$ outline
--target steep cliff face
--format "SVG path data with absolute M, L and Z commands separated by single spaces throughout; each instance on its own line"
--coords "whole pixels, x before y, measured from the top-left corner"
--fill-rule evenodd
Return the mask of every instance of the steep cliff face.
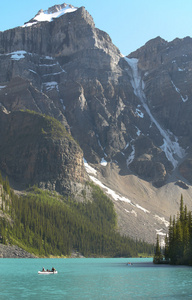
M 118 49 L 112 42 L 108 34 L 96 28 L 92 16 L 82 7 L 78 9 L 64 4 L 55 6 L 45 11 L 39 11 L 35 17 L 22 26 L 0 33 L 0 116 L 0 121 L 4 129 L 0 129 L 1 135 L 1 169 L 8 175 L 25 184 L 38 182 L 41 187 L 49 187 L 61 192 L 74 191 L 86 177 L 82 161 L 83 156 L 96 169 L 92 172 L 105 183 L 104 190 L 108 185 L 134 201 L 124 200 L 122 207 L 117 201 L 116 208 L 120 216 L 119 225 L 123 232 L 130 235 L 138 229 L 138 238 L 142 238 L 144 230 L 146 239 L 151 227 L 143 228 L 145 220 L 152 225 L 155 219 L 161 231 L 161 224 L 167 224 L 163 218 L 168 218 L 176 204 L 167 202 L 167 192 L 169 184 L 173 184 L 171 192 L 176 183 L 178 195 L 186 187 L 187 198 L 190 193 L 192 152 L 191 147 L 192 125 L 191 121 L 192 73 L 192 38 L 177 39 L 169 43 L 158 37 L 124 58 Z M 69 133 L 77 140 L 82 150 L 66 136 L 57 138 L 45 135 L 37 125 L 37 118 L 17 111 L 29 109 L 55 118 L 61 122 Z M 40 129 L 41 135 L 33 130 L 33 123 Z M 137 216 L 142 220 L 137 227 Z M 31 142 L 30 134 L 34 136 L 34 143 Z M 17 130 L 13 135 L 15 121 Z M 143 203 L 148 207 L 142 211 Z M 14 135 L 18 139 L 13 143 Z M 157 214 L 161 210 L 161 217 Z M 76 188 L 74 182 L 78 182 Z M 22 145 L 18 143 L 23 140 Z
M 152 114 L 158 121 L 170 134 L 170 136 L 173 142 L 178 141 L 181 147 L 185 150 L 182 155 L 178 155 L 177 149 L 174 150 L 176 155 L 183 158 L 182 164 L 179 168 L 180 173 L 191 183 L 192 183 L 191 179 L 186 170 L 186 166 L 191 166 L 186 162 L 191 159 L 192 151 L 191 147 L 192 123 L 191 117 L 192 109 L 191 101 L 192 97 L 192 71 L 191 67 L 192 63 L 192 39 L 188 37 L 181 40 L 177 39 L 169 43 L 159 38 L 150 41 L 144 46 L 130 55 L 129 57 L 137 58 L 141 76 L 144 84 L 144 92 L 146 96 L 146 102 Z
M 0 169 L 13 180 L 18 183 L 23 189 L 30 185 L 37 184 L 43 188 L 48 188 L 52 190 L 55 190 L 63 194 L 73 192 L 78 189 L 78 185 L 83 184 L 87 177 L 83 165 L 83 154 L 80 148 L 59 122 L 52 118 L 47 117 L 27 111 L 18 111 L 7 114 L 0 111 L 0 134 L 1 138 L 0 143 Z

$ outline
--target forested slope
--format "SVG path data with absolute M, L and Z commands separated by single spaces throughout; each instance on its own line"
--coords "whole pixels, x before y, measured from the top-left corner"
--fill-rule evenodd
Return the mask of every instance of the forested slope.
M 111 200 L 97 187 L 91 184 L 92 194 L 92 201 L 78 202 L 55 193 L 41 190 L 35 187 L 31 188 L 23 195 L 18 197 L 10 188 L 8 180 L 1 180 L 2 200 L 1 207 L 0 228 L 1 242 L 4 244 L 11 243 L 17 245 L 31 253 L 33 253 L 38 256 L 69 256 L 73 250 L 82 253 L 85 257 L 96 256 L 114 257 L 125 256 L 137 256 L 140 252 L 153 253 L 153 246 L 140 241 L 135 241 L 127 237 L 122 237 L 116 230 L 116 214 Z

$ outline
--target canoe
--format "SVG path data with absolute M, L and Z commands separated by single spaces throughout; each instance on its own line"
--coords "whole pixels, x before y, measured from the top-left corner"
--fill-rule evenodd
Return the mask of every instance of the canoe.
M 55 271 L 38 271 L 38 274 L 48 275 L 51 274 L 56 274 L 59 272 Z

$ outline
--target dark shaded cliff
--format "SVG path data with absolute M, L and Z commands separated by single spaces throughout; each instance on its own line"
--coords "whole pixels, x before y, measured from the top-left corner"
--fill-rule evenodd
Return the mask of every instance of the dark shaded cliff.
M 83 155 L 81 149 L 60 123 L 52 118 L 28 111 L 19 111 L 8 114 L 0 112 L 0 169 L 8 176 L 23 187 L 27 187 L 30 185 L 37 184 L 43 188 L 46 188 L 57 191 L 63 194 L 71 193 L 77 189 L 79 184 L 83 184 L 86 178 L 86 175 L 83 164 Z

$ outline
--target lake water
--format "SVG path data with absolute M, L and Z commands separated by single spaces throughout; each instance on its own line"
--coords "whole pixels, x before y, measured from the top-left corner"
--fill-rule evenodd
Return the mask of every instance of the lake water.
M 151 265 L 152 259 L 138 259 L 130 258 L 104 259 L 99 258 L 81 259 L 0 259 L 0 300 L 23 299 L 53 299 L 57 300 L 64 299 L 133 299 L 192 299 L 192 267 L 162 265 L 158 266 Z M 52 275 L 38 275 L 37 271 L 42 269 L 42 267 L 49 268 L 55 267 L 58 271 L 58 274 Z M 133 262 L 132 266 L 125 265 L 128 262 Z

